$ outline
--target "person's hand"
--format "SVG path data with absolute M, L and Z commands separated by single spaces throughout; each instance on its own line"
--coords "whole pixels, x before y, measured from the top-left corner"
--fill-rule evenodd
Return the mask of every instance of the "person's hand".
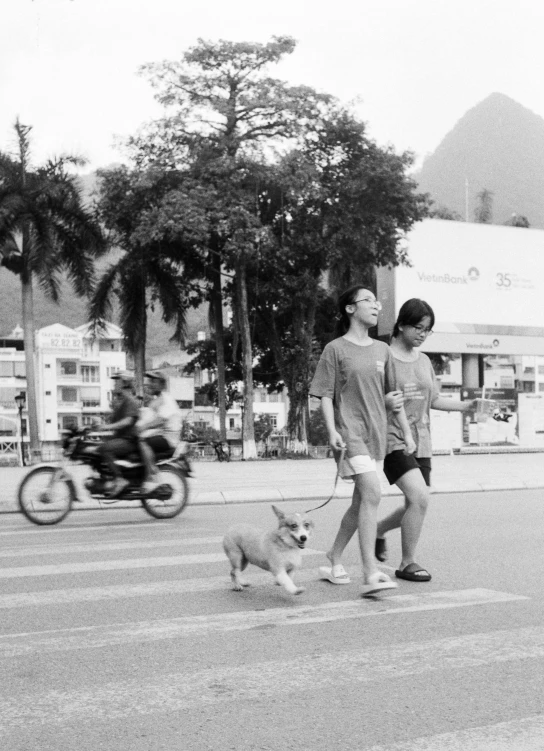
M 464 411 L 476 411 L 478 406 L 478 399 L 474 398 L 463 403 L 466 405 Z
M 410 435 L 409 437 L 404 439 L 405 441 L 405 446 L 403 450 L 404 454 L 409 455 L 415 453 L 417 447 L 415 442 L 412 436 Z
M 403 391 L 396 390 L 388 393 L 385 397 L 385 404 L 387 409 L 394 412 L 398 412 L 402 408 L 404 401 Z
M 345 444 L 343 440 L 341 435 L 336 431 L 329 436 L 329 444 L 333 451 L 339 451 L 345 448 Z

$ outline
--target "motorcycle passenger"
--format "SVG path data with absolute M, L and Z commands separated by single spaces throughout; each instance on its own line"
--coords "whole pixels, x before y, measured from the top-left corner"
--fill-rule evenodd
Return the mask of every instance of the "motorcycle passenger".
M 139 405 L 134 395 L 134 379 L 132 374 L 126 371 L 116 373 L 111 377 L 114 381 L 113 402 L 110 422 L 96 426 L 98 431 L 113 431 L 113 437 L 105 439 L 99 446 L 98 451 L 103 461 L 113 475 L 113 484 L 108 494 L 111 499 L 117 497 L 129 484 L 122 474 L 115 462 L 116 458 L 125 457 L 138 450 L 138 436 L 136 425 L 139 415 Z
M 144 491 L 148 493 L 159 485 L 158 476 L 158 471 L 155 461 L 156 454 L 172 452 L 179 444 L 182 422 L 182 413 L 176 401 L 166 389 L 166 379 L 162 373 L 155 371 L 146 373 L 146 394 L 152 399 L 141 414 L 138 426 L 140 438 L 140 450 L 146 473 L 146 481 L 144 485 Z

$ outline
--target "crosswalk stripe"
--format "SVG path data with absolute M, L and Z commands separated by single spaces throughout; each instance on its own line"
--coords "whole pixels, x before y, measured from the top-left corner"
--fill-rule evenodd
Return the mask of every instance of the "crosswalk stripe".
M 343 685 L 367 684 L 393 677 L 396 681 L 404 677 L 508 663 L 544 657 L 544 627 L 528 627 L 517 629 L 480 633 L 349 651 L 314 654 L 310 660 L 307 654 L 288 660 L 277 660 L 216 668 L 159 675 L 142 682 L 140 678 L 108 682 L 101 681 L 91 688 L 47 691 L 41 690 L 0 700 L 0 734 L 6 735 L 10 730 L 28 726 L 61 725 L 69 722 L 81 724 L 112 721 L 138 715 L 160 714 L 180 711 L 191 707 L 239 701 L 248 702 L 279 696 L 298 695 L 302 692 L 330 691 Z M 437 746 L 428 746 L 429 751 L 437 751 Z
M 192 593 L 225 590 L 231 587 L 230 578 L 228 574 L 228 565 L 225 557 L 225 563 L 227 567 L 223 576 L 180 579 L 130 585 L 110 585 L 102 587 L 87 587 L 58 589 L 30 592 L 23 592 L 0 595 L 0 609 L 34 606 L 43 606 L 81 602 L 92 602 L 151 596 L 162 596 L 170 594 Z M 299 569 L 294 576 L 296 583 L 305 582 L 317 579 L 317 572 L 313 569 Z M 251 573 L 251 585 L 265 585 L 273 583 L 270 573 Z
M 71 543 L 58 546 L 53 546 L 46 544 L 40 546 L 21 548 L 20 546 L 6 549 L 0 551 L 0 558 L 24 557 L 26 558 L 38 555 L 57 555 L 92 552 L 140 549 L 153 549 L 173 546 L 218 544 L 222 542 L 223 536 L 212 536 L 208 537 L 178 538 L 173 537 L 166 540 L 139 540 L 135 539 L 83 544 Z
M 544 717 L 539 715 L 509 721 L 425 737 L 419 738 L 409 741 L 371 747 L 366 751 L 468 751 L 512 751 L 541 751 L 544 747 Z
M 80 523 L 70 526 L 65 522 L 58 526 L 44 528 L 28 524 L 19 528 L 0 531 L 0 537 L 24 535 L 40 536 L 45 535 L 68 535 L 72 533 L 86 533 L 90 531 L 101 531 L 112 530 L 145 528 L 146 533 L 150 531 L 164 533 L 174 532 L 178 533 L 183 520 L 161 520 L 145 517 L 141 520 L 136 520 L 132 522 L 120 523 L 112 519 L 101 524 L 91 523 L 83 520 L 79 516 Z M 208 531 L 203 529 L 191 529 L 192 533 Z
M 175 556 L 142 558 L 81 562 L 52 565 L 41 565 L 0 569 L 0 579 L 22 578 L 29 577 L 38 577 L 118 570 L 164 567 L 223 562 L 228 562 L 224 553 L 212 553 L 210 554 L 188 554 Z M 323 555 L 323 551 L 307 549 L 301 551 L 303 555 Z
M 87 648 L 102 648 L 114 645 L 126 646 L 133 643 L 151 642 L 196 634 L 200 636 L 213 632 L 227 632 L 326 622 L 388 614 L 435 610 L 523 600 L 529 598 L 483 589 L 471 589 L 446 592 L 436 592 L 393 596 L 377 603 L 356 600 L 333 602 L 315 606 L 289 606 L 256 611 L 243 611 L 136 622 L 132 622 L 5 635 L 0 637 L 0 657 L 15 657 L 35 652 L 51 652 Z

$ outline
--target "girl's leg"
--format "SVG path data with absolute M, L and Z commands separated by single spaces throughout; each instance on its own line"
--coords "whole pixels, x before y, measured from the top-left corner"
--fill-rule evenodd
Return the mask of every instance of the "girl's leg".
M 394 529 L 401 527 L 402 521 L 407 508 L 407 503 L 403 506 L 399 507 L 386 517 L 379 521 L 377 527 L 377 538 L 384 538 L 386 534 Z
M 360 497 L 358 519 L 358 528 L 359 542 L 365 582 L 374 574 L 380 573 L 377 567 L 375 556 L 375 544 L 377 529 L 377 511 L 381 495 L 380 481 L 376 472 L 368 472 L 355 476 L 356 489 Z
M 413 469 L 404 474 L 396 483 L 405 496 L 406 505 L 400 526 L 401 530 L 402 559 L 400 569 L 402 570 L 408 565 L 415 562 L 415 555 L 429 501 L 429 490 L 419 469 Z
M 352 503 L 343 516 L 338 532 L 331 548 L 327 554 L 327 558 L 330 560 L 332 567 L 338 565 L 345 549 L 347 545 L 357 530 L 359 515 L 359 509 L 361 501 L 360 493 L 356 481 L 352 498 Z

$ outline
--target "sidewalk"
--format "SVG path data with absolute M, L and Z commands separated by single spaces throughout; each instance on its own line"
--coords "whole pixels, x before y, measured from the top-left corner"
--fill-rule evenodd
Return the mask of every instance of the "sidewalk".
M 225 463 L 213 462 L 193 462 L 194 478 L 191 482 L 191 505 L 219 505 L 249 502 L 276 502 L 307 499 L 318 502 L 326 500 L 332 492 L 335 477 L 336 465 L 332 459 L 310 459 L 306 460 L 267 460 Z M 541 451 L 532 453 L 470 454 L 443 455 L 433 456 L 433 493 L 448 493 L 539 488 L 544 488 L 544 455 Z M 0 513 L 17 511 L 17 487 L 28 470 L 24 468 L 1 468 L 0 473 L 1 492 Z M 342 499 L 351 497 L 354 485 L 339 480 L 335 494 Z M 383 495 L 400 494 L 396 486 L 389 486 L 382 474 Z M 79 504 L 77 508 L 98 508 L 97 502 L 89 498 L 88 503 Z M 75 466 L 73 471 L 77 480 L 84 476 L 85 468 Z

